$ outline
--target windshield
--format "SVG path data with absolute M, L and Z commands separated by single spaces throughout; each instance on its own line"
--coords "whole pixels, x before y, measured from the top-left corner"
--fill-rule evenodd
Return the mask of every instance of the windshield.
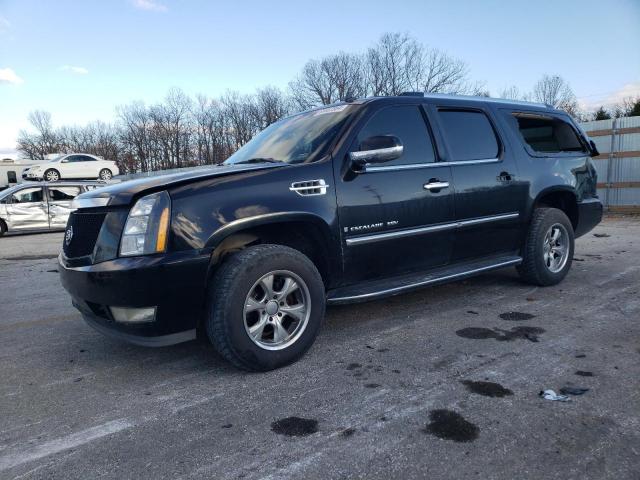
M 230 164 L 260 162 L 283 162 L 293 164 L 314 161 L 325 154 L 327 148 L 340 130 L 349 114 L 352 112 L 353 106 L 344 104 L 310 111 L 286 118 L 271 125 L 257 135 L 223 163 Z
M 48 163 L 55 162 L 59 161 L 63 156 L 66 156 L 63 154 L 61 154 L 49 160 L 48 159 Z

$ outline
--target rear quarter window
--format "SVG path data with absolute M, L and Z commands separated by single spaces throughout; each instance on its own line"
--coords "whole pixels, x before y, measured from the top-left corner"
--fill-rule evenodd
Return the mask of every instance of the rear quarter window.
M 543 154 L 550 153 L 565 153 L 578 152 L 582 153 L 586 151 L 584 146 L 573 127 L 567 122 L 557 117 L 523 113 L 512 114 L 516 121 L 518 130 L 523 141 L 534 152 Z

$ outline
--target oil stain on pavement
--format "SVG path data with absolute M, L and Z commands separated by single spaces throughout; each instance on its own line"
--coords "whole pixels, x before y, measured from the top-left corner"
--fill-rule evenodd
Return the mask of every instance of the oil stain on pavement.
M 478 438 L 479 432 L 479 428 L 475 425 L 467 421 L 463 416 L 456 412 L 444 409 L 430 411 L 430 423 L 425 426 L 424 432 L 435 436 L 442 439 L 451 440 L 457 442 L 471 442 Z
M 532 342 L 539 342 L 538 335 L 545 333 L 544 329 L 537 327 L 522 326 L 520 327 L 515 327 L 509 330 L 497 329 L 499 328 L 490 329 L 482 327 L 468 327 L 456 331 L 457 335 L 463 338 L 472 339 L 494 339 L 500 341 L 512 341 L 517 339 L 528 340 Z
M 480 395 L 491 397 L 504 397 L 513 395 L 512 391 L 497 383 L 484 381 L 478 381 L 464 380 L 460 382 L 471 392 Z
M 318 432 L 318 421 L 314 419 L 308 419 L 297 417 L 288 417 L 272 422 L 271 427 L 272 431 L 278 434 L 288 436 L 305 436 Z
M 535 317 L 533 314 L 514 311 L 502 313 L 499 316 L 501 319 L 511 321 L 523 321 L 531 319 Z

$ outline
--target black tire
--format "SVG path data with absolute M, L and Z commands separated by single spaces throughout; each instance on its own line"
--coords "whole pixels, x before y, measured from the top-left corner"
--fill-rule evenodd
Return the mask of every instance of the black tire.
M 55 169 L 49 169 L 44 172 L 43 176 L 43 180 L 48 181 L 57 181 L 61 179 L 60 173 Z M 48 176 L 52 176 L 53 177 L 57 176 L 57 178 L 55 178 L 49 179 Z
M 265 244 L 247 248 L 232 255 L 224 261 L 212 277 L 208 287 L 208 302 L 205 326 L 208 337 L 216 350 L 226 359 L 238 368 L 253 371 L 265 371 L 275 369 L 289 364 L 300 358 L 313 344 L 323 321 L 325 312 L 325 293 L 323 281 L 317 269 L 310 259 L 298 251 L 285 246 Z M 245 314 L 244 307 L 248 294 L 262 277 L 274 271 L 288 271 L 302 279 L 308 290 L 310 305 L 310 313 L 305 327 L 294 342 L 279 350 L 267 350 L 261 347 L 251 339 L 245 327 Z
M 4 221 L 0 219 L 0 237 L 2 237 L 7 231 L 8 230 L 6 225 Z
M 538 208 L 534 210 L 522 251 L 523 262 L 516 268 L 523 280 L 529 283 L 540 286 L 549 286 L 557 284 L 562 281 L 570 269 L 574 252 L 574 232 L 571 222 L 563 211 L 555 208 Z M 545 257 L 545 239 L 551 228 L 558 226 L 563 236 L 566 231 L 568 252 L 561 269 L 554 271 L 547 264 Z
M 100 180 L 104 180 L 106 181 L 111 179 L 112 178 L 112 174 L 111 170 L 105 168 L 101 170 L 100 171 L 98 177 Z

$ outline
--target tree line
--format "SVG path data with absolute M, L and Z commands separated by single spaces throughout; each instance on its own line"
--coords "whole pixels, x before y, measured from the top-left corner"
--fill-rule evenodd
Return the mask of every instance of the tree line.
M 138 172 L 221 163 L 262 129 L 285 116 L 316 106 L 368 96 L 389 96 L 411 91 L 491 96 L 482 83 L 471 80 L 467 63 L 439 50 L 428 47 L 406 34 L 387 33 L 363 53 L 341 52 L 308 61 L 286 90 L 271 86 L 257 89 L 252 95 L 229 91 L 216 99 L 202 94 L 192 97 L 178 88 L 171 88 L 162 102 L 150 105 L 137 101 L 116 108 L 116 120 L 112 123 L 96 121 L 83 126 L 54 127 L 50 113 L 39 110 L 30 113 L 28 119 L 32 127 L 30 131 L 20 131 L 16 150 L 28 158 L 41 159 L 52 153 L 82 152 L 94 154 L 117 162 L 123 173 Z M 561 77 L 544 75 L 535 85 L 531 92 L 522 93 L 515 87 L 506 88 L 497 95 L 503 98 L 532 100 L 550 104 L 582 119 L 586 116 L 579 111 L 576 98 L 570 87 Z M 628 106 L 618 110 L 626 113 Z

